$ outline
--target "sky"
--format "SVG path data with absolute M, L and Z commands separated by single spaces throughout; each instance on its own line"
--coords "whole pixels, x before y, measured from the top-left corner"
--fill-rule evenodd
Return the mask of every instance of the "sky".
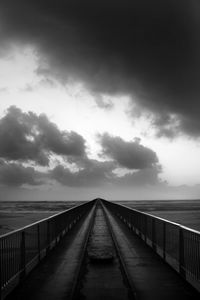
M 100 197 L 111 200 L 170 199 L 187 199 L 200 197 L 200 67 L 200 2 L 196 0 L 139 1 L 119 0 L 84 1 L 20 0 L 14 2 L 10 0 L 1 0 L 0 5 L 0 200 L 89 200 Z

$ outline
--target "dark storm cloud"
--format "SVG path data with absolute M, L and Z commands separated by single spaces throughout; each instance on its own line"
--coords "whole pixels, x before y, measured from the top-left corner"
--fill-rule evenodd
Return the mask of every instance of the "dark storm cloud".
M 158 163 L 158 159 L 155 152 L 150 149 L 145 147 L 140 144 L 140 140 L 136 138 L 134 142 L 126 142 L 119 137 L 114 137 L 104 134 L 103 136 L 99 136 L 99 140 L 103 149 L 102 154 L 111 160 L 103 161 L 99 161 L 85 157 L 76 164 L 80 169 L 75 172 L 73 172 L 68 168 L 61 165 L 56 166 L 54 169 L 49 171 L 49 176 L 61 184 L 67 186 L 83 187 L 108 186 L 127 186 L 156 185 L 160 184 L 159 175 L 161 172 L 161 167 Z M 116 171 L 120 166 L 127 169 L 133 169 L 135 171 L 121 176 Z
M 115 167 L 115 165 L 110 161 L 102 162 L 95 160 L 90 160 L 88 159 L 85 163 L 85 164 L 84 168 L 76 172 L 71 172 L 70 169 L 66 168 L 61 165 L 56 166 L 51 172 L 50 170 L 50 176 L 54 179 L 56 180 L 63 185 L 70 186 L 80 186 L 78 187 L 85 186 L 100 186 L 109 182 L 111 178 L 113 178 L 114 174 L 112 172 Z
M 156 153 L 152 150 L 148 148 L 143 146 L 140 144 L 140 140 L 136 138 L 133 142 L 127 142 L 122 139 L 123 138 L 110 136 L 109 134 L 105 134 L 101 136 L 100 137 L 100 141 L 102 148 L 102 153 L 112 159 L 116 161 L 119 165 L 128 169 L 141 169 L 150 168 L 156 164 L 157 162 L 158 164 L 158 159 Z
M 48 120 L 48 118 L 44 115 L 40 115 L 37 120 L 38 130 L 39 128 L 40 134 L 40 139 L 43 146 L 46 149 L 60 155 L 73 156 L 81 156 L 81 157 L 85 155 L 85 142 L 84 138 L 80 135 L 73 131 L 69 132 L 65 131 L 60 131 L 56 125 Z
M 162 184 L 162 182 L 159 178 L 159 174 L 161 171 L 161 170 L 160 166 L 156 166 L 151 168 L 142 169 L 136 172 L 127 174 L 121 177 L 115 178 L 115 184 L 122 186 L 129 186 L 129 187 L 133 186 L 137 186 L 154 185 Z
M 4 158 L 8 160 L 33 160 L 42 165 L 47 165 L 49 160 L 47 153 L 43 149 L 40 141 L 32 130 L 33 130 L 33 124 L 35 121 L 36 116 L 32 113 L 26 114 L 16 107 L 12 106 L 7 111 L 6 115 L 0 119 L 0 157 Z
M 12 106 L 7 111 L 6 115 L 0 119 L 0 157 L 10 160 L 17 160 L 26 161 L 31 160 L 41 165 L 48 165 L 49 161 L 49 157 L 51 153 L 67 156 L 84 157 L 85 155 L 85 141 L 81 136 L 74 132 L 60 131 L 56 125 L 48 120 L 47 115 L 37 115 L 31 112 L 27 113 L 23 113 L 19 108 Z
M 33 185 L 40 185 L 44 182 L 41 179 L 41 174 L 38 172 L 32 167 L 24 167 L 23 165 L 15 163 L 9 163 L 2 160 L 0 160 L 0 184 L 3 185 L 1 184 L 8 186 L 20 186 L 24 184 Z
M 54 169 L 49 172 L 49 176 L 61 184 L 65 186 L 84 187 L 107 186 L 108 187 L 114 186 L 129 187 L 152 185 L 152 186 L 161 184 L 159 177 L 161 170 L 159 166 L 155 166 L 151 168 L 142 169 L 133 173 L 129 173 L 122 176 L 118 176 L 113 172 L 116 167 L 111 161 L 101 162 L 92 160 L 90 162 L 90 166 L 76 172 L 71 172 L 69 168 L 66 168 L 61 165 L 56 166 Z
M 94 92 L 108 94 L 131 94 L 137 101 L 139 106 L 153 112 L 157 118 L 154 125 L 161 129 L 159 134 L 173 134 L 180 130 L 192 135 L 200 135 L 200 123 L 199 119 L 200 109 L 200 87 L 199 83 L 200 73 L 200 2 L 196 0 L 142 0 L 138 1 L 120 0 L 101 1 L 87 0 L 83 1 L 43 0 L 20 0 L 16 1 L 2 0 L 0 4 L 1 30 L 1 43 L 13 41 L 35 46 L 41 54 L 41 62 L 38 72 L 56 77 L 65 83 L 69 77 L 83 81 Z M 170 116 L 175 114 L 178 119 L 177 128 L 172 130 Z M 165 119 L 165 123 L 159 124 L 161 119 Z
M 100 161 L 88 158 L 85 150 L 85 141 L 83 137 L 74 132 L 61 131 L 54 123 L 50 122 L 46 115 L 37 115 L 32 112 L 25 113 L 15 106 L 11 106 L 0 120 L 0 184 L 10 186 L 20 186 L 25 184 L 32 185 L 38 185 L 47 183 L 47 181 L 53 179 L 63 185 L 81 187 L 109 186 L 118 184 L 123 185 L 155 184 L 158 180 L 159 167 L 156 153 L 140 144 L 140 140 L 136 138 L 133 142 L 126 142 L 119 137 L 113 137 L 106 134 L 98 137 L 103 150 L 102 154 L 110 159 L 106 161 Z M 53 169 L 49 169 L 45 172 L 38 172 L 32 167 L 28 167 L 23 164 L 33 162 L 45 166 L 49 164 L 51 154 L 57 154 L 67 158 L 69 164 L 69 168 L 59 165 Z M 128 169 L 137 169 L 137 172 L 120 177 L 115 171 L 121 166 Z M 71 170 L 74 165 L 78 169 L 75 173 Z

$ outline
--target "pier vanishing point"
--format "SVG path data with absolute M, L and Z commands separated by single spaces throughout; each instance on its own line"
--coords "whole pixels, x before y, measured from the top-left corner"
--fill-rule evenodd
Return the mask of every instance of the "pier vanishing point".
M 98 198 L 55 215 L 0 237 L 1 299 L 16 300 L 62 300 L 66 299 L 125 300 L 130 299 L 147 300 L 179 300 L 200 299 L 200 232 L 188 228 L 172 222 L 111 202 Z

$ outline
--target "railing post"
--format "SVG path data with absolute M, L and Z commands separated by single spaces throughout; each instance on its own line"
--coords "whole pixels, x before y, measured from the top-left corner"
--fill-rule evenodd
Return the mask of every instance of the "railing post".
M 185 278 L 186 276 L 185 271 L 185 267 L 184 250 L 184 239 L 183 230 L 180 226 L 179 231 L 179 272 L 181 276 Z
M 141 216 L 142 215 L 138 214 L 138 225 L 139 233 L 139 237 L 142 238 L 142 230 L 141 232 L 142 228 L 142 221 Z
M 145 220 L 144 223 L 145 221 L 145 225 L 144 228 L 145 226 L 144 239 L 145 243 L 147 243 L 147 218 L 145 215 L 144 220 Z
M 0 241 L 0 300 L 2 299 L 2 283 L 3 285 L 2 278 L 2 253 L 3 255 L 2 251 L 3 252 L 2 248 L 2 244 Z
M 166 224 L 167 223 L 163 222 L 163 259 L 166 260 Z
M 156 240 L 155 225 L 155 219 L 152 218 L 152 247 L 155 252 L 156 250 Z
M 36 266 L 31 263 L 43 259 L 43 252 L 48 253 L 51 247 L 52 242 L 56 237 L 60 239 L 61 235 L 61 230 L 65 227 L 65 223 L 68 223 L 68 219 L 72 219 L 78 221 L 80 217 L 87 213 L 94 201 L 90 204 L 84 203 L 77 207 L 72 208 L 43 220 L 16 230 L 16 231 L 1 236 L 0 239 L 0 300 L 4 297 L 4 291 L 9 294 L 16 285 L 23 281 L 28 272 Z M 32 251 L 32 242 L 34 242 L 34 254 Z M 54 234 L 58 232 L 58 237 Z M 32 231 L 29 233 L 29 228 Z M 55 226 L 58 221 L 57 226 Z M 60 223 L 63 222 L 63 225 Z M 72 220 L 71 225 L 72 227 Z
M 25 277 L 26 269 L 25 271 L 26 264 L 26 260 L 25 256 L 26 252 L 25 247 L 25 231 L 22 231 L 21 236 L 20 252 L 20 268 L 21 272 L 20 275 L 20 279 L 22 279 Z
M 37 228 L 38 243 L 38 259 L 40 262 L 40 226 L 38 223 Z
M 50 228 L 49 219 L 47 222 L 47 241 L 46 254 L 47 254 L 50 248 Z

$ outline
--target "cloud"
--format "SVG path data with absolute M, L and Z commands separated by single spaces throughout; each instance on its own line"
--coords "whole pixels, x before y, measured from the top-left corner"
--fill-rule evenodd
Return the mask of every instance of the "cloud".
M 50 178 L 55 180 L 62 185 L 72 187 L 79 187 L 77 188 L 86 187 L 100 187 L 104 188 L 106 187 L 112 189 L 116 187 L 127 187 L 131 188 L 135 187 L 156 186 L 162 185 L 162 181 L 158 178 L 161 171 L 159 167 L 144 169 L 137 171 L 133 173 L 129 173 L 122 176 L 117 176 L 113 171 L 113 167 L 111 162 L 96 162 L 91 168 L 87 168 L 74 172 L 70 171 L 70 169 L 66 168 L 61 165 L 56 166 L 54 169 L 49 172 Z
M 147 109 L 156 116 L 164 116 L 165 122 L 164 130 L 160 129 L 160 134 L 166 134 L 165 126 L 171 126 L 170 119 L 165 117 L 175 115 L 179 121 L 178 131 L 182 131 L 194 136 L 199 136 L 200 130 L 200 122 L 199 118 L 200 110 L 200 87 L 199 83 L 200 73 L 200 3 L 196 0 L 167 0 L 163 1 L 157 0 L 151 0 L 131 1 L 127 0 L 95 1 L 90 0 L 82 1 L 61 1 L 29 0 L 20 0 L 14 2 L 10 0 L 2 0 L 0 4 L 1 30 L 0 36 L 2 47 L 11 42 L 28 44 L 36 48 L 40 56 L 40 67 L 38 71 L 46 76 L 54 76 L 65 84 L 68 78 L 83 82 L 95 93 L 106 94 L 130 94 L 142 109 Z M 159 123 L 155 122 L 155 126 L 162 127 Z
M 82 187 L 83 185 L 84 187 L 91 186 L 101 186 L 107 184 L 114 175 L 112 172 L 115 167 L 115 166 L 112 162 L 108 161 L 102 162 L 96 160 L 92 160 L 86 159 L 84 168 L 77 171 L 76 172 L 72 172 L 69 168 L 65 168 L 61 165 L 56 166 L 51 172 L 50 170 L 50 176 L 57 181 L 63 185 L 70 186 Z
M 161 170 L 160 166 L 155 166 L 151 168 L 142 169 L 137 171 L 137 172 L 126 174 L 124 176 L 115 178 L 115 184 L 118 186 L 136 187 L 137 186 L 156 186 L 161 185 L 164 183 L 159 179 L 159 175 L 161 171 Z
M 81 168 L 75 172 L 71 172 L 70 168 L 67 168 L 62 165 L 57 165 L 54 169 L 49 171 L 50 178 L 55 180 L 61 184 L 61 185 L 75 187 L 105 187 L 111 188 L 116 187 L 130 187 L 143 186 L 152 186 L 159 185 L 163 182 L 159 179 L 159 175 L 161 172 L 161 166 L 158 164 L 130 172 L 130 171 L 124 175 L 120 175 L 115 172 L 118 168 L 118 161 L 113 160 L 101 161 L 86 158 L 82 163 Z
M 40 131 L 40 139 L 43 146 L 46 149 L 60 155 L 73 156 L 80 156 L 80 157 L 85 155 L 85 142 L 84 138 L 80 135 L 73 131 L 69 132 L 65 131 L 60 131 L 56 125 L 48 120 L 48 118 L 44 115 L 40 115 L 38 118 L 38 127 Z
M 113 137 L 106 133 L 98 137 L 102 148 L 102 154 L 107 160 L 102 161 L 88 158 L 86 152 L 85 142 L 84 138 L 75 132 L 62 131 L 52 122 L 44 114 L 38 115 L 32 112 L 25 113 L 20 109 L 12 105 L 0 120 L 0 184 L 7 186 L 39 185 L 46 184 L 53 179 L 55 181 L 65 186 L 76 187 L 92 187 L 118 185 L 125 186 L 128 184 L 132 185 L 149 184 L 155 184 L 158 180 L 159 169 L 158 160 L 156 153 L 150 149 L 140 144 L 140 139 L 136 138 L 133 142 L 127 142 L 119 137 Z M 52 169 L 46 168 L 46 172 L 37 171 L 39 165 L 44 166 L 48 166 L 52 154 L 60 155 L 68 160 L 68 167 L 59 164 Z M 137 170 L 132 174 L 127 174 L 121 177 L 115 171 L 121 167 L 131 170 Z M 26 166 L 34 163 L 36 168 Z
M 138 169 L 138 170 L 152 167 L 158 163 L 158 159 L 156 153 L 152 150 L 148 148 L 141 145 L 140 140 L 136 138 L 133 142 L 127 142 L 122 139 L 123 138 L 110 136 L 109 134 L 105 134 L 100 137 L 100 141 L 102 148 L 102 154 L 116 161 L 119 165 L 128 169 Z
M 113 102 L 109 99 L 105 99 L 104 96 L 99 94 L 100 95 L 95 96 L 95 101 L 98 107 L 106 110 L 111 110 L 114 106 Z
M 38 172 L 32 167 L 24 167 L 23 165 L 15 163 L 9 163 L 2 160 L 0 160 L 0 183 L 1 185 L 10 186 L 20 186 L 24 184 L 33 185 L 39 185 L 43 184 L 43 180 L 41 180 L 41 174 Z
M 161 172 L 161 167 L 158 163 L 158 159 L 156 153 L 150 149 L 141 145 L 138 137 L 132 142 L 127 142 L 119 137 L 113 137 L 106 133 L 103 135 L 99 135 L 99 141 L 102 147 L 102 152 L 100 156 L 106 157 L 108 160 L 101 161 L 85 157 L 80 160 L 75 161 L 77 168 L 75 172 L 70 169 L 70 167 L 65 167 L 59 164 L 53 169 L 49 171 L 49 176 L 61 184 L 61 185 L 75 187 L 91 187 L 102 186 L 106 187 L 117 186 L 125 187 L 127 186 L 158 185 L 161 183 L 159 176 Z M 125 175 L 120 175 L 115 171 L 120 169 L 120 167 L 126 169 Z
M 0 119 L 0 157 L 10 160 L 33 160 L 42 165 L 47 165 L 49 160 L 48 155 L 41 146 L 40 140 L 38 139 L 36 135 L 33 131 L 33 124 L 36 117 L 33 113 L 24 113 L 16 107 L 12 106 L 7 111 L 6 115 Z
M 5 87 L 1 87 L 0 89 L 0 93 L 7 93 L 8 91 L 9 90 Z
M 22 112 L 19 108 L 12 106 L 7 111 L 5 116 L 0 119 L 0 157 L 10 160 L 18 161 L 26 161 L 30 160 L 44 166 L 48 165 L 50 154 L 52 153 L 65 156 L 80 157 L 85 156 L 85 141 L 82 136 L 74 132 L 60 131 L 54 123 L 50 122 L 46 115 L 40 115 L 38 116 L 32 112 L 26 113 Z
M 32 167 L 26 167 L 19 163 L 15 163 L 7 162 L 1 159 L 0 162 L 0 186 L 17 187 L 26 185 L 31 186 L 35 186 L 46 185 L 53 180 L 63 186 L 81 188 L 107 188 L 112 189 L 116 187 L 127 188 L 146 186 L 157 186 L 161 184 L 159 177 L 160 169 L 156 166 L 152 168 L 144 169 L 131 173 L 126 174 L 122 176 L 118 176 L 114 171 L 116 168 L 116 164 L 112 161 L 101 161 L 86 159 L 84 167 L 74 172 L 69 168 L 65 167 L 62 165 L 58 165 L 52 169 L 50 169 L 46 172 L 41 172 L 37 171 Z M 53 186 L 56 186 L 55 182 Z

